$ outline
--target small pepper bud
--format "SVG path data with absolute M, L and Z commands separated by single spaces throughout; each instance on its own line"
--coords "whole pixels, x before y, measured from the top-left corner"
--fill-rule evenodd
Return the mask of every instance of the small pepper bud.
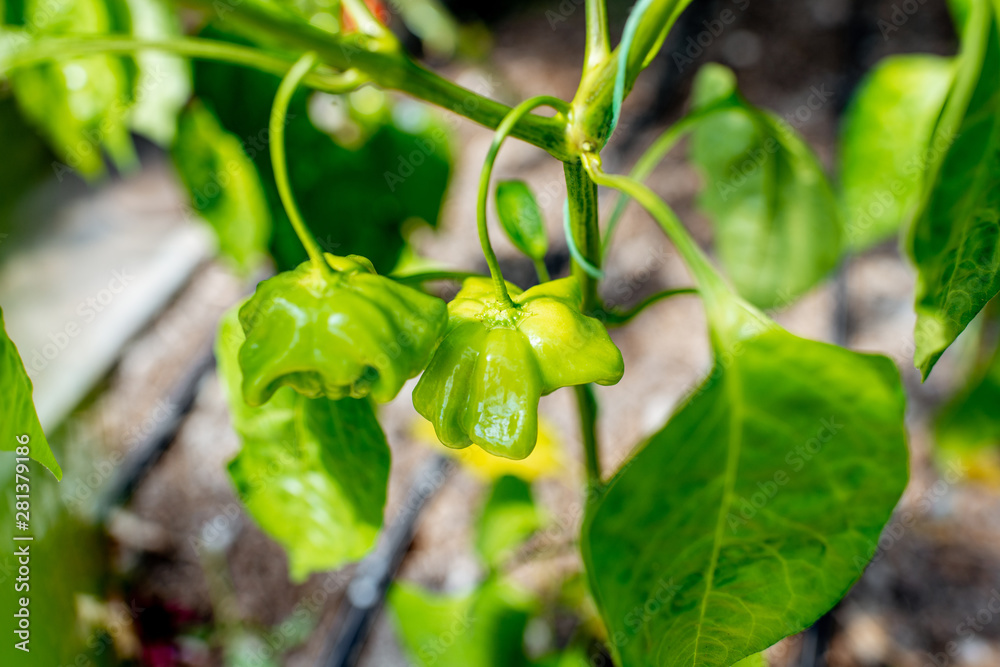
M 247 338 L 238 355 L 243 374 L 243 395 L 249 405 L 263 405 L 277 389 L 286 384 L 309 398 L 325 396 L 331 399 L 371 397 L 380 403 L 393 399 L 408 379 L 417 375 L 425 366 L 447 325 L 447 308 L 443 301 L 376 274 L 369 260 L 359 256 L 339 257 L 327 254 L 325 258 L 334 271 L 324 271 L 310 261 L 259 284 L 255 293 L 240 310 L 239 319 Z
M 433 423 L 439 441 L 458 450 L 474 443 L 493 455 L 518 460 L 529 456 L 537 440 L 537 412 L 539 399 L 561 387 L 590 383 L 609 385 L 617 383 L 624 373 L 623 358 L 600 321 L 582 314 L 582 295 L 575 277 L 544 283 L 523 292 L 508 284 L 514 308 L 505 308 L 496 298 L 492 281 L 484 278 L 470 278 L 449 306 L 448 330 L 415 389 L 412 400 L 417 411 Z

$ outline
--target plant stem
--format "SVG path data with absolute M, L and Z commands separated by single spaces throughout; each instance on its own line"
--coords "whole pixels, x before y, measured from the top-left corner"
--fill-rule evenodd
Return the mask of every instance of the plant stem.
M 542 283 L 549 282 L 551 279 L 550 275 L 543 259 L 533 259 L 534 266 L 539 282 Z
M 273 74 L 284 75 L 293 64 L 292 60 L 254 48 L 212 40 L 197 38 L 179 38 L 167 40 L 145 40 L 126 37 L 103 36 L 99 37 L 46 38 L 33 43 L 3 62 L 0 71 L 5 72 L 20 68 L 32 66 L 47 61 L 92 54 L 129 54 L 145 50 L 172 53 L 192 58 L 217 61 L 248 67 Z M 303 79 L 303 84 L 320 91 L 334 93 L 348 92 L 368 80 L 356 70 L 348 70 L 344 72 L 312 72 Z
M 278 7 L 249 0 L 226 7 L 225 21 L 257 30 L 305 51 L 316 51 L 325 64 L 340 70 L 358 69 L 380 87 L 397 90 L 454 112 L 487 127 L 496 128 L 511 108 L 446 80 L 409 59 L 402 50 L 384 40 L 359 33 L 335 35 L 313 26 Z M 513 129 L 510 135 L 540 147 L 561 160 L 576 159 L 575 153 L 570 150 L 566 138 L 566 117 L 549 118 L 528 114 Z M 200 7 L 210 12 L 216 12 L 215 0 L 182 0 L 186 3 Z
M 636 200 L 658 223 L 678 250 L 697 282 L 708 319 L 714 341 L 722 346 L 728 347 L 742 338 L 746 325 L 751 324 L 758 329 L 771 326 L 771 321 L 756 309 L 743 301 L 728 285 L 712 265 L 707 256 L 690 235 L 670 207 L 646 185 L 626 176 L 604 174 L 601 168 L 600 158 L 596 153 L 581 156 L 587 171 L 596 183 L 619 190 Z
M 587 174 L 581 162 L 564 162 L 564 173 L 566 181 L 570 228 L 574 242 L 586 260 L 599 269 L 601 264 L 597 185 Z M 583 312 L 592 313 L 599 305 L 596 280 L 580 263 L 573 261 L 572 272 L 579 282 L 583 296 Z
M 597 412 L 598 408 L 592 385 L 579 385 L 574 387 L 578 410 L 580 417 L 581 439 L 584 451 L 586 472 L 589 488 L 598 489 L 603 485 L 596 429 Z
M 599 67 L 610 54 L 606 5 L 604 0 L 586 0 L 586 47 L 584 63 L 585 71 Z
M 388 277 L 402 284 L 417 285 L 433 281 L 444 280 L 448 280 L 461 282 L 468 278 L 477 277 L 484 277 L 482 274 L 474 272 L 452 271 L 443 270 L 441 271 L 431 271 L 405 275 L 389 275 Z
M 288 107 L 291 97 L 301 82 L 317 61 L 317 55 L 313 52 L 308 52 L 295 63 L 281 82 L 276 93 L 270 116 L 269 130 L 271 139 L 269 145 L 273 170 L 280 199 L 296 234 L 316 268 L 328 274 L 331 270 L 324 257 L 321 249 L 304 222 L 295 202 L 288 176 L 285 151 L 284 132 Z
M 550 106 L 560 114 L 567 109 L 567 103 L 560 99 L 548 96 L 537 96 L 524 101 L 512 109 L 499 124 L 484 162 L 480 177 L 477 207 L 477 220 L 479 236 L 483 254 L 486 260 L 494 281 L 497 298 L 503 308 L 513 309 L 514 305 L 510 297 L 500 269 L 498 260 L 490 242 L 487 221 L 487 206 L 490 180 L 494 164 L 500 148 L 518 121 L 532 110 L 541 106 Z
M 686 116 L 664 131 L 649 147 L 637 161 L 629 176 L 634 180 L 642 182 L 646 180 L 653 171 L 684 135 L 691 130 L 706 117 L 719 110 L 717 106 L 694 111 Z M 620 193 L 611 215 L 608 220 L 602 243 L 602 256 L 606 257 L 614 231 L 623 214 L 629 200 L 625 193 Z
M 694 288 L 676 288 L 678 289 L 665 290 L 648 297 L 632 308 L 624 312 L 612 310 L 608 311 L 604 314 L 603 321 L 609 326 L 620 326 L 625 325 L 645 311 L 645 309 L 659 302 L 676 296 L 689 295 L 696 295 L 700 292 Z

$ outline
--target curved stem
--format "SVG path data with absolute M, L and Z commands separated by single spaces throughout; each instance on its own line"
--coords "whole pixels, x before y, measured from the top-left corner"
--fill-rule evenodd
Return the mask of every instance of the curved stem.
M 637 161 L 629 175 L 631 179 L 642 182 L 646 180 L 664 158 L 688 132 L 692 130 L 696 124 L 712 113 L 717 112 L 719 108 L 706 108 L 689 114 L 664 131 L 649 147 L 646 151 Z M 619 193 L 615 206 L 607 224 L 602 243 L 602 256 L 606 257 L 614 231 L 627 206 L 629 199 L 625 193 Z
M 664 290 L 648 297 L 632 308 L 623 312 L 612 310 L 604 313 L 603 321 L 609 326 L 621 326 L 626 324 L 637 317 L 649 307 L 659 302 L 676 296 L 689 295 L 698 295 L 700 291 L 695 288 L 676 288 L 678 289 Z
M 524 101 L 512 109 L 499 124 L 484 162 L 479 181 L 477 216 L 478 231 L 483 254 L 486 260 L 495 284 L 497 299 L 504 308 L 514 308 L 501 272 L 497 258 L 490 241 L 487 223 L 487 206 L 489 186 L 494 164 L 500 148 L 505 140 L 519 120 L 531 111 L 541 106 L 549 106 L 561 114 L 568 110 L 567 102 L 550 96 L 537 96 Z
M 393 275 L 387 276 L 391 279 L 402 284 L 413 285 L 417 285 L 433 281 L 444 280 L 448 280 L 461 282 L 468 278 L 478 277 L 479 278 L 484 277 L 482 274 L 475 272 L 451 271 L 444 270 L 440 271 L 431 271 L 406 275 Z
M 543 259 L 533 259 L 534 266 L 539 282 L 542 283 L 549 282 L 551 279 L 550 275 Z
M 294 92 L 307 74 L 317 62 L 317 56 L 313 51 L 303 55 L 291 68 L 281 82 L 274 99 L 269 122 L 271 161 L 279 196 L 296 234 L 316 268 L 329 273 L 330 268 L 324 258 L 320 247 L 306 226 L 296 205 L 288 177 L 284 140 L 284 133 L 289 102 Z
M 168 40 L 146 40 L 127 37 L 102 36 L 95 38 L 82 37 L 64 38 L 46 38 L 33 43 L 1 63 L 0 73 L 31 66 L 50 60 L 58 60 L 93 54 L 129 54 L 145 50 L 166 52 L 193 58 L 223 62 L 252 68 L 273 74 L 284 75 L 293 64 L 292 60 L 254 48 L 201 38 L 180 38 Z M 325 92 L 336 93 L 347 92 L 366 82 L 367 78 L 356 70 L 348 70 L 342 73 L 332 72 L 327 73 L 313 72 L 306 76 L 302 83 L 311 88 Z
M 689 234 L 670 207 L 646 185 L 629 177 L 604 174 L 598 154 L 590 153 L 583 156 L 583 164 L 595 183 L 615 189 L 635 199 L 658 223 L 676 247 L 698 283 L 710 321 L 723 328 L 727 318 L 724 312 L 728 303 L 737 298 L 712 265 L 707 256 Z

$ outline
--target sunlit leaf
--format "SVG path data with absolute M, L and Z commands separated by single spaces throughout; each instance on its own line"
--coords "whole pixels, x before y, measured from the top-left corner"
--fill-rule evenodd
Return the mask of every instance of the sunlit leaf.
M 496 201 L 497 211 L 502 227 L 511 241 L 522 253 L 534 259 L 543 259 L 547 251 L 548 241 L 541 212 L 533 193 L 524 181 L 516 180 L 509 180 L 498 183 L 496 191 Z
M 130 113 L 130 124 L 133 130 L 167 147 L 173 142 L 177 128 L 177 117 L 190 95 L 192 86 L 190 65 L 182 58 L 166 53 L 143 49 L 134 56 L 138 71 L 135 100 Z M 131 33 L 138 38 L 154 41 L 165 41 L 182 35 L 179 16 L 167 0 L 125 0 L 131 19 Z
M 382 524 L 390 462 L 389 449 L 369 399 L 346 399 L 339 401 L 305 398 L 286 387 L 279 390 L 266 405 L 254 409 L 243 402 L 237 353 L 244 337 L 235 307 L 223 319 L 216 345 L 219 376 L 232 411 L 233 425 L 244 443 L 241 451 L 229 466 L 230 475 L 244 505 L 264 531 L 284 546 L 289 556 L 291 576 L 300 581 L 312 572 L 333 569 L 360 559 L 371 549 Z
M 425 667 L 516 667 L 529 665 L 524 650 L 524 632 L 535 604 L 532 597 L 508 584 L 490 579 L 472 593 L 455 596 L 436 594 L 407 583 L 394 583 L 388 598 L 402 643 L 415 666 Z
M 723 265 L 740 293 L 755 305 L 767 308 L 785 306 L 823 279 L 840 260 L 843 232 L 838 203 L 815 155 L 787 122 L 746 102 L 738 93 L 732 71 L 715 64 L 702 67 L 695 82 L 694 109 L 717 105 L 724 108 L 703 118 L 694 130 L 690 155 L 707 179 L 699 203 L 713 223 L 716 250 Z
M 271 229 L 270 212 L 255 165 L 246 155 L 238 139 L 223 129 L 216 118 L 199 103 L 194 102 L 179 119 L 177 136 L 172 151 L 173 160 L 181 180 L 188 192 L 193 212 L 211 224 L 219 240 L 220 252 L 245 271 L 253 270 L 265 256 Z
M 13 342 L 8 336 L 5 329 L 2 310 L 0 310 L 0 389 L 5 403 L 0 424 L 0 451 L 13 452 L 22 446 L 27 446 L 29 456 L 49 469 L 57 479 L 62 479 L 62 471 L 51 450 L 38 418 L 32 396 L 32 383 L 26 372 L 21 358 Z
M 889 360 L 797 338 L 773 325 L 722 350 L 712 374 L 660 431 L 638 449 L 588 510 L 581 544 L 593 591 L 609 630 L 609 643 L 621 667 L 726 667 L 806 627 L 831 608 L 860 576 L 907 481 L 907 454 L 903 426 L 904 397 L 897 371 Z
M 955 81 L 932 140 L 926 183 L 927 193 L 913 225 L 911 253 L 918 272 L 916 296 L 915 365 L 926 378 L 939 358 L 1000 288 L 1000 165 L 1000 35 L 995 4 L 986 1 L 974 3 L 959 60 Z
M 847 240 L 854 249 L 861 250 L 893 236 L 919 203 L 927 145 L 952 81 L 953 60 L 929 55 L 905 55 L 886 58 L 867 76 L 856 93 L 846 114 L 840 144 L 840 165 L 842 197 L 847 223 Z

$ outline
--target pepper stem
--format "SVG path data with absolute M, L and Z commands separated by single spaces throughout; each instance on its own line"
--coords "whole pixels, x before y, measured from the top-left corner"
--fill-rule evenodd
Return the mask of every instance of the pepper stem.
M 270 153 L 273 171 L 280 199 L 295 232 L 316 268 L 329 274 L 331 270 L 324 258 L 322 250 L 304 222 L 295 202 L 288 175 L 285 147 L 285 127 L 288 108 L 292 95 L 309 72 L 317 62 L 317 53 L 307 52 L 291 67 L 281 82 L 275 96 L 270 116 L 269 128 L 270 138 Z
M 518 122 L 531 111 L 541 106 L 548 106 L 563 114 L 568 113 L 569 107 L 565 101 L 549 96 L 537 96 L 524 101 L 508 112 L 496 129 L 493 140 L 483 165 L 479 184 L 477 214 L 477 221 L 481 247 L 495 284 L 497 299 L 506 309 L 514 307 L 501 272 L 497 258 L 490 241 L 487 223 L 487 205 L 490 181 L 493 169 L 500 147 Z

